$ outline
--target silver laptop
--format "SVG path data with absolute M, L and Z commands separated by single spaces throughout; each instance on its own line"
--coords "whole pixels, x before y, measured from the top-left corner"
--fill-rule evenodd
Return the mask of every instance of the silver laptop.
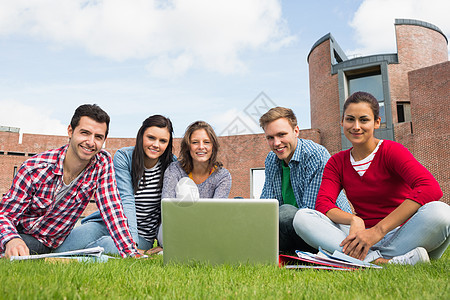
M 162 199 L 163 256 L 164 263 L 182 263 L 192 264 L 197 263 L 220 264 L 278 264 L 278 201 L 274 199 L 201 199 L 196 200 Z

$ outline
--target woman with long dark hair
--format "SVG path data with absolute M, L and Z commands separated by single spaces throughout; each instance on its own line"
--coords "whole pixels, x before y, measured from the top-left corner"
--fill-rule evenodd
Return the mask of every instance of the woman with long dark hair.
M 113 161 L 116 175 L 117 185 L 132 237 L 138 248 L 144 250 L 151 249 L 159 232 L 161 221 L 161 192 L 163 184 L 164 173 L 167 168 L 175 159 L 172 153 L 173 143 L 173 130 L 171 120 L 161 115 L 154 115 L 144 120 L 137 134 L 135 146 L 122 148 L 115 153 Z M 106 226 L 97 211 L 84 219 L 81 226 L 74 229 L 65 242 L 58 248 L 58 252 L 97 246 L 103 247 L 107 253 L 119 253 L 112 239 Z

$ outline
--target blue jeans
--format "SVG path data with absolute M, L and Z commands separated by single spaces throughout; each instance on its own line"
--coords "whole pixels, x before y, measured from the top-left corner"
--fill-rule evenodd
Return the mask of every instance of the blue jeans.
M 29 249 L 30 255 L 39 254 L 43 254 L 50 253 L 52 249 L 48 247 L 32 236 L 27 234 L 21 233 L 19 233 L 22 239 L 25 243 Z
M 371 248 L 367 256 L 364 260 L 369 262 L 381 257 L 387 259 L 404 254 L 417 247 L 424 247 L 429 254 L 430 258 L 436 259 L 440 258 L 448 246 L 450 241 L 450 206 L 443 202 L 438 201 L 434 201 L 421 206 L 417 212 L 404 224 L 392 230 L 382 239 Z M 294 228 L 298 235 L 304 239 L 308 244 L 317 249 L 319 246 L 330 252 L 334 252 L 335 250 L 342 251 L 342 249 L 339 245 L 346 237 L 349 233 L 350 226 L 334 223 L 325 215 L 317 211 L 309 209 L 302 209 L 297 212 L 293 222 Z
M 294 229 L 293 225 L 293 221 L 296 214 L 299 208 L 289 204 L 284 204 L 279 207 L 279 250 L 282 252 L 292 252 L 296 250 L 307 251 L 311 251 L 311 247 L 297 235 Z
M 88 248 L 99 246 L 103 247 L 106 253 L 115 254 L 119 254 L 118 250 L 106 226 L 103 222 L 91 221 L 92 222 L 87 222 L 73 229 L 71 233 L 67 237 L 61 246 L 54 250 L 54 252 L 62 252 Z M 153 241 L 147 241 L 146 239 L 139 235 L 138 248 L 145 250 L 151 249 L 153 246 Z

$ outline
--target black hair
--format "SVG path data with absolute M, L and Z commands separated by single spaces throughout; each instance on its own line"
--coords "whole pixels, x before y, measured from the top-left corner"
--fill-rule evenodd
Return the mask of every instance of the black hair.
M 99 123 L 106 123 L 107 127 L 105 135 L 106 138 L 107 136 L 109 131 L 109 127 L 110 119 L 109 115 L 97 105 L 95 104 L 86 104 L 79 106 L 75 111 L 70 123 L 72 130 L 74 130 L 79 124 L 81 117 L 86 116 L 94 120 Z
M 138 188 L 139 181 L 143 176 L 145 169 L 144 163 L 145 159 L 145 153 L 143 147 L 143 137 L 144 133 L 147 128 L 155 126 L 161 128 L 167 128 L 170 135 L 167 147 L 163 154 L 158 158 L 161 163 L 162 175 L 159 182 L 158 187 L 161 188 L 163 180 L 163 175 L 165 171 L 169 165 L 173 160 L 173 127 L 170 119 L 161 115 L 153 115 L 144 120 L 137 134 L 136 139 L 136 144 L 132 156 L 132 170 L 131 174 L 133 187 L 135 194 Z

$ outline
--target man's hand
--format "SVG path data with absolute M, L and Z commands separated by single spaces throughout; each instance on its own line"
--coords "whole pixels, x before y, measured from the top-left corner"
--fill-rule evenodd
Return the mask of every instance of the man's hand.
M 24 256 L 29 255 L 29 249 L 26 244 L 22 239 L 18 238 L 14 238 L 7 242 L 5 246 L 5 256 L 6 258 L 10 258 L 12 256 Z

